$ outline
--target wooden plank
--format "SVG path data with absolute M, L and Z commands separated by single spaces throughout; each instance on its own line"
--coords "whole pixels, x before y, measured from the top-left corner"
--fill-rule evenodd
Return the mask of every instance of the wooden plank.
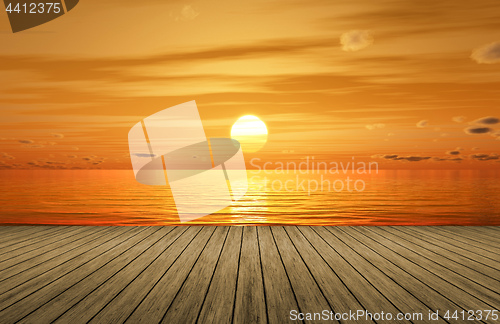
M 472 247 L 485 251 L 497 258 L 500 256 L 500 249 L 497 244 L 490 244 L 491 240 L 487 241 L 487 240 L 482 241 L 478 240 L 477 236 L 473 238 L 470 234 L 462 232 L 461 234 L 457 228 L 453 231 L 439 227 L 430 227 L 429 229 L 436 232 L 442 236 L 453 239 L 457 242 L 465 243 Z
M 332 268 L 328 265 L 322 257 L 322 254 L 336 253 L 330 248 L 319 253 L 304 236 L 301 231 L 305 227 L 286 226 L 285 230 L 314 278 L 333 311 L 337 313 L 347 313 L 363 308 Z M 350 320 L 343 320 L 342 323 L 358 323 L 363 322 L 372 323 L 372 321 Z
M 18 226 L 6 225 L 2 224 L 1 226 L 0 224 L 0 235 L 4 233 L 8 234 L 9 233 L 13 233 L 19 230 L 23 230 L 23 228 L 22 226 Z M 27 229 L 27 226 L 26 227 Z
M 17 226 L 0 228 L 0 247 L 5 252 L 0 257 L 0 322 L 5 323 L 91 322 L 95 323 L 150 322 L 178 323 L 283 322 L 290 320 L 290 310 L 312 313 L 330 309 L 342 313 L 360 309 L 375 313 L 422 312 L 425 318 L 428 309 L 439 310 L 441 317 L 446 310 L 493 309 L 500 308 L 500 261 L 495 244 L 499 227 L 450 228 L 434 227 L 215 227 L 37 227 Z
M 70 233 L 76 233 L 86 229 L 91 231 L 91 227 L 75 226 L 60 232 L 60 235 L 56 235 L 42 240 L 37 240 L 31 244 L 23 245 L 25 246 L 14 247 L 4 252 L 0 255 L 0 262 L 19 255 L 41 248 L 51 243 L 63 238 L 73 235 Z
M 17 263 L 5 269 L 0 271 L 0 276 L 5 279 L 15 276 L 21 276 L 28 279 L 33 277 L 35 272 L 39 274 L 41 273 L 42 269 L 49 269 L 58 265 L 60 261 L 59 257 L 65 255 L 69 256 L 75 248 L 85 246 L 89 241 L 98 237 L 103 233 L 107 232 L 105 227 L 94 231 L 92 234 L 85 236 L 80 240 L 69 243 L 58 248 L 36 256 L 27 260 Z M 113 229 L 108 228 L 109 232 Z M 1 289 L 0 292 L 4 292 Z M 15 280 L 20 280 L 19 278 Z
M 500 233 L 499 226 L 494 227 L 480 226 L 444 226 L 441 228 L 446 229 L 450 229 L 451 231 L 456 230 L 464 231 L 465 234 L 469 234 L 472 235 L 476 234 L 476 233 L 486 237 L 489 238 L 495 239 L 495 241 L 500 242 Z
M 35 233 L 39 231 L 48 230 L 54 226 L 4 226 L 0 225 L 0 229 L 2 229 L 2 232 L 0 238 L 0 244 L 10 240 L 25 236 L 25 235 L 29 235 L 29 233 Z
M 391 303 L 376 289 L 370 283 L 366 278 L 355 269 L 351 263 L 342 256 L 344 254 L 343 250 L 349 251 L 344 244 L 337 244 L 334 236 L 324 227 L 300 227 L 300 231 L 321 255 L 331 268 L 335 270 L 336 274 L 349 289 L 361 305 L 363 310 L 373 313 L 389 312 L 394 313 L 398 312 L 397 308 Z
M 359 243 L 352 238 L 345 234 L 341 227 L 336 228 L 332 227 L 325 228 L 333 235 L 327 238 L 339 248 L 339 253 L 352 264 L 354 268 L 394 306 L 400 313 L 420 313 L 427 314 L 430 308 L 402 287 L 395 281 L 364 258 L 357 250 Z M 372 252 L 370 258 L 380 258 L 380 256 Z
M 411 260 L 418 263 L 434 273 L 440 276 L 460 288 L 464 291 L 471 294 L 487 303 L 491 306 L 496 305 L 500 305 L 500 296 L 488 287 L 499 287 L 497 281 L 479 274 L 455 263 L 449 262 L 443 265 L 435 261 L 432 257 L 432 253 L 423 250 L 408 242 L 404 242 L 400 237 L 386 230 L 386 227 L 382 228 L 378 228 L 377 232 L 385 238 L 395 243 L 394 250 Z M 470 276 L 474 276 L 475 273 L 474 282 Z M 477 284 L 478 280 L 482 284 Z
M 138 306 L 127 320 L 127 322 L 134 323 L 159 323 L 163 317 L 166 311 L 192 269 L 195 263 L 215 231 L 216 227 L 203 227 L 200 232 L 191 242 L 179 257 L 165 273 Z
M 463 248 L 456 245 L 452 245 L 457 241 L 442 236 L 437 233 L 422 228 L 409 226 L 404 229 L 414 235 L 423 239 L 427 239 L 431 240 L 441 247 L 479 263 L 487 266 L 494 269 L 498 269 L 500 266 L 499 262 L 490 258 L 485 257 L 477 253 L 466 250 Z
M 100 246 L 97 250 L 99 254 L 94 256 L 86 262 L 74 268 L 63 276 L 59 277 L 48 284 L 22 299 L 18 299 L 15 304 L 10 302 L 9 306 L 1 311 L 2 318 L 7 322 L 16 322 L 40 307 L 55 297 L 104 265 L 127 251 L 135 245 L 157 231 L 157 228 L 147 228 L 143 229 L 136 229 L 136 231 L 131 230 L 130 232 L 136 232 L 142 234 L 133 236 L 124 241 L 120 241 L 114 240 Z M 75 260 L 76 264 L 80 260 Z
M 48 235 L 52 235 L 57 232 L 67 229 L 69 227 L 60 226 L 62 227 L 44 227 L 40 228 L 34 227 L 30 230 L 17 233 L 14 237 L 9 238 L 5 238 L 5 241 L 1 242 L 0 245 L 1 246 L 0 253 L 3 253 L 10 250 L 9 247 L 14 248 L 21 246 L 25 244 L 29 244 L 33 239 L 40 238 Z
M 78 240 L 84 238 L 89 234 L 95 232 L 95 229 L 88 227 L 75 227 L 73 231 L 69 229 L 60 235 L 45 240 L 41 240 L 36 244 L 15 250 L 12 254 L 8 253 L 2 256 L 0 263 L 0 271 L 15 265 L 29 260 L 33 264 L 33 259 L 36 257 L 52 251 L 64 245 Z
M 380 271 L 404 289 L 422 303 L 427 309 L 422 311 L 425 320 L 428 315 L 428 310 L 435 311 L 446 309 L 456 309 L 457 305 L 452 302 L 433 289 L 414 277 L 391 261 L 394 255 L 386 255 L 388 258 L 376 252 L 371 245 L 367 245 L 363 240 L 363 236 L 353 228 L 347 227 L 341 227 L 340 230 L 345 234 L 341 236 L 343 242 L 348 245 Z M 439 319 L 432 322 L 444 322 L 441 316 Z
M 365 235 L 365 243 L 367 237 L 370 241 L 372 248 L 380 254 L 392 261 L 403 269 L 429 286 L 434 288 L 459 306 L 465 310 L 472 309 L 490 309 L 491 307 L 487 302 L 496 298 L 483 289 L 479 289 L 473 282 L 461 277 L 457 279 L 457 275 L 446 269 L 444 269 L 433 262 L 420 257 L 412 252 L 385 237 L 386 233 L 379 228 L 363 227 L 354 228 Z
M 211 238 L 186 279 L 183 285 L 173 300 L 161 322 L 164 323 L 195 323 L 202 306 L 216 267 L 218 263 L 223 246 L 226 241 L 229 227 L 225 227 L 219 226 Z
M 170 236 L 171 227 L 157 227 L 158 230 L 123 253 L 63 292 L 20 321 L 20 323 L 29 323 L 38 322 L 47 323 L 52 322 L 62 316 L 59 321 L 80 323 L 88 321 L 99 311 L 143 270 L 145 265 L 151 263 L 165 248 L 164 244 L 168 245 L 186 229 L 177 227 Z
M 13 242 L 21 238 L 25 238 L 25 237 L 40 231 L 47 230 L 50 228 L 46 226 L 0 226 L 1 229 L 3 229 L 0 235 L 0 247 L 7 242 Z
M 500 238 L 500 226 L 496 226 L 492 225 L 493 226 L 468 226 L 471 228 L 475 230 L 478 230 L 488 232 L 493 234 Z M 467 226 L 462 226 L 465 227 Z
M 12 276 L 1 285 L 2 290 L 0 296 L 0 311 L 10 305 L 25 297 L 68 273 L 77 267 L 90 260 L 102 252 L 99 248 L 118 245 L 121 241 L 119 237 L 124 234 L 123 240 L 127 238 L 127 235 L 131 236 L 135 235 L 138 231 L 132 231 L 128 228 L 109 228 L 107 235 L 100 235 L 98 233 L 88 241 L 71 251 L 73 253 L 67 253 L 61 257 L 52 259 L 48 262 L 42 263 L 38 266 L 29 269 Z
M 471 227 L 464 228 L 457 226 L 453 227 L 447 227 L 439 228 L 440 231 L 448 233 L 452 235 L 457 239 L 462 238 L 475 242 L 474 245 L 479 243 L 482 247 L 487 246 L 490 251 L 500 255 L 500 238 L 497 238 L 495 235 L 487 234 L 483 231 L 478 230 Z
M 222 251 L 219 262 L 217 266 L 204 302 L 198 318 L 197 322 L 202 323 L 231 323 L 234 305 L 240 253 L 243 230 L 243 227 L 231 227 L 229 231 L 227 239 Z
M 469 278 L 473 280 L 479 275 L 485 275 L 490 278 L 497 280 L 500 280 L 500 270 L 492 267 L 487 266 L 472 259 L 462 255 L 456 250 L 449 250 L 442 247 L 440 241 L 422 235 L 416 236 L 414 232 L 409 231 L 406 227 L 399 226 L 397 227 L 391 227 L 386 229 L 406 240 L 415 244 L 418 246 L 417 250 L 424 250 L 431 251 L 435 255 L 430 255 L 435 261 L 444 265 L 448 265 L 450 262 L 455 262 L 463 266 L 471 269 L 475 271 Z M 492 286 L 500 285 L 500 282 L 498 282 Z
M 416 226 L 408 229 L 412 231 L 424 236 L 431 236 L 439 240 L 444 244 L 448 246 L 452 249 L 457 251 L 462 254 L 468 253 L 468 255 L 475 255 L 474 259 L 482 263 L 486 264 L 491 265 L 495 268 L 500 267 L 500 263 L 497 256 L 482 248 L 478 248 L 471 245 L 465 242 L 459 241 L 454 237 L 450 237 L 442 235 L 442 231 L 437 230 L 432 227 L 421 228 Z
M 316 282 L 314 278 L 308 269 L 283 227 L 272 227 L 271 231 L 272 233 L 283 263 L 297 300 L 298 307 L 302 313 L 315 313 L 320 314 L 325 310 L 332 311 L 331 307 Z M 317 322 L 322 318 L 320 316 L 312 319 Z M 332 322 L 339 322 L 334 320 Z
M 66 227 L 55 227 L 47 229 L 46 231 L 40 231 L 36 233 L 32 234 L 28 236 L 23 235 L 16 240 L 8 241 L 1 245 L 0 250 L 0 254 L 4 254 L 20 247 L 21 247 L 38 242 L 41 239 L 45 239 L 52 236 L 62 232 L 68 228 Z
M 268 322 L 273 323 L 285 322 L 290 316 L 289 312 L 292 310 L 299 310 L 291 285 L 272 235 L 270 227 L 266 227 L 262 226 L 257 228 L 262 266 L 263 280 L 267 305 Z
M 259 248 L 258 236 L 256 227 L 244 227 L 237 284 L 233 319 L 233 323 L 263 323 L 267 322 L 266 304 Z
M 159 257 L 150 264 L 96 315 L 90 320 L 95 323 L 123 323 L 131 314 L 176 260 L 197 235 L 200 231 L 202 227 L 195 226 L 186 228 L 186 230 L 169 246 L 165 249 Z M 65 317 L 61 317 L 59 322 L 64 322 Z

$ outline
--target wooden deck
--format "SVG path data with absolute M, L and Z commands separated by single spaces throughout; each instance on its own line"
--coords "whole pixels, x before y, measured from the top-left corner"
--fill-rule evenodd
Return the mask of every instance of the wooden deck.
M 486 310 L 500 310 L 500 228 L 496 227 L 244 227 L 82 227 L 21 226 L 17 227 L 0 227 L 0 323 L 87 323 L 193 323 L 227 323 L 290 322 L 291 310 L 313 316 L 327 310 L 340 314 L 367 311 L 375 316 L 390 313 L 393 321 L 351 317 L 341 323 L 447 323 L 459 323 L 464 321 L 445 318 L 445 311 L 483 310 L 483 323 L 500 323 L 491 316 L 486 320 Z M 396 320 L 399 313 L 414 316 L 422 315 L 422 319 Z M 428 320 L 429 313 L 438 310 L 438 320 Z

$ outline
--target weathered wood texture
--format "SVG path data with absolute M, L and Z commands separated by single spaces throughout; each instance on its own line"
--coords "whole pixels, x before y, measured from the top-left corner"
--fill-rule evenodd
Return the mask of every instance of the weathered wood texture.
M 446 323 L 445 311 L 500 310 L 500 229 L 496 227 L 323 227 L 281 226 L 267 227 L 96 227 L 6 226 L 0 228 L 0 323 L 7 323 L 196 323 L 279 323 L 289 321 L 294 314 L 304 313 L 306 317 L 298 322 L 316 322 L 328 313 L 332 322 L 351 323 L 396 323 L 429 322 L 429 312 L 438 312 L 439 317 L 431 323 Z M 334 314 L 356 313 L 361 311 L 374 315 L 391 313 L 393 321 L 385 321 L 365 314 L 357 319 L 351 316 L 335 320 Z M 399 313 L 414 316 L 422 315 L 422 320 L 396 317 Z M 492 315 L 481 319 L 486 323 L 499 323 Z

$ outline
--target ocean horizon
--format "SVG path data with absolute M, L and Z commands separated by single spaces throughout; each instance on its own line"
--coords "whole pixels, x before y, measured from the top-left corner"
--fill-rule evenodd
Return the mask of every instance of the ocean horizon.
M 349 173 L 332 174 L 328 172 L 291 172 L 283 174 L 275 171 L 247 170 L 249 185 L 246 195 L 240 200 L 213 214 L 184 223 L 179 222 L 173 198 L 167 186 L 147 186 L 136 182 L 132 170 L 1 170 L 0 174 L 2 211 L 0 215 L 0 224 L 5 225 L 152 225 L 339 225 L 343 226 L 362 225 L 477 225 L 500 226 L 500 187 L 498 170 L 381 170 L 367 174 Z M 212 195 L 208 187 L 206 195 Z

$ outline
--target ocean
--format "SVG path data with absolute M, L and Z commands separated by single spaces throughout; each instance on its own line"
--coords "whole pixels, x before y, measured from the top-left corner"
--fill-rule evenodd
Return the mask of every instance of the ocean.
M 168 187 L 143 185 L 135 181 L 132 170 L 1 170 L 0 175 L 0 224 L 104 225 L 496 225 L 500 225 L 500 171 L 474 170 L 383 170 L 369 174 L 336 174 L 312 172 L 293 172 L 282 174 L 276 172 L 251 170 L 247 171 L 249 186 L 245 196 L 219 212 L 184 223 L 179 222 L 174 201 Z M 206 195 L 212 195 L 208 187 Z

